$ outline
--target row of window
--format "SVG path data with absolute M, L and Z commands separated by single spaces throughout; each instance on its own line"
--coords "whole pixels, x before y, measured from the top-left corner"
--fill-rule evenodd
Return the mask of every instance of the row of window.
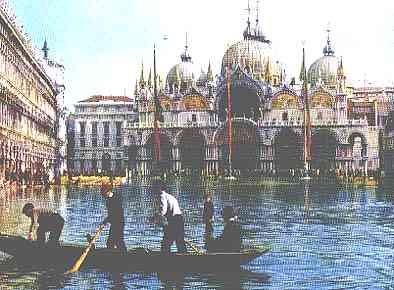
M 12 33 L 7 33 L 4 23 L 0 22 L 0 31 L 2 34 L 0 38 L 0 73 L 5 76 L 12 83 L 33 103 L 44 109 L 45 111 L 49 111 L 49 109 L 53 109 L 55 99 L 50 97 L 51 95 L 49 88 L 45 88 L 49 85 L 44 85 L 42 79 L 33 68 L 30 67 L 21 57 L 21 51 L 17 52 L 15 48 L 20 46 L 14 37 L 10 37 Z M 12 42 L 12 46 L 8 44 Z
M 39 124 L 21 113 L 22 112 L 17 111 L 15 107 L 0 101 L 0 122 L 1 126 L 7 128 L 15 130 L 35 140 L 45 142 L 49 142 L 53 137 L 53 128 L 40 126 Z
M 136 107 L 133 105 L 124 105 L 120 106 L 80 106 L 76 107 L 76 113 L 115 113 L 124 112 L 124 113 L 128 112 L 132 112 L 136 111 Z
M 86 121 L 81 121 L 80 123 L 79 121 L 80 131 L 80 136 L 82 137 L 86 135 L 86 128 L 87 124 Z M 121 136 L 122 127 L 122 123 L 124 122 L 118 121 L 116 122 L 115 123 L 115 135 L 117 136 Z M 99 122 L 95 121 L 93 122 L 91 122 L 91 132 L 92 136 L 93 136 L 97 135 L 98 131 L 98 126 Z M 105 136 L 110 134 L 110 123 L 109 121 L 105 121 L 104 123 L 103 121 L 104 135 Z
M 93 137 L 91 140 L 91 147 L 100 147 L 102 143 L 98 143 L 98 141 L 97 137 Z M 87 140 L 85 137 L 81 137 L 79 138 L 80 142 L 80 147 L 82 148 L 87 147 Z M 115 143 L 116 147 L 122 147 L 123 145 L 122 139 L 121 137 L 117 137 L 115 140 Z M 108 137 L 104 137 L 103 142 L 103 147 L 110 147 L 110 138 Z

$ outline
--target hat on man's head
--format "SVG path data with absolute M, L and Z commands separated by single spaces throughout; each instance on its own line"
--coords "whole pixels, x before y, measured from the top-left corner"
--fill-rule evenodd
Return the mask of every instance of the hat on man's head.
M 110 191 L 112 188 L 110 183 L 103 182 L 101 185 L 101 191 L 100 189 L 101 194 L 104 194 Z
M 31 203 L 27 203 L 23 206 L 22 213 L 26 215 L 27 215 L 27 212 L 32 211 L 34 209 L 34 205 Z

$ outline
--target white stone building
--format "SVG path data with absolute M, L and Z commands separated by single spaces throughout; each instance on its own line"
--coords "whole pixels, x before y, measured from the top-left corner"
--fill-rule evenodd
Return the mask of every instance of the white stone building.
M 69 168 L 73 175 L 101 175 L 99 174 L 107 175 L 120 176 L 125 174 L 124 153 L 124 135 L 123 131 L 126 125 L 126 122 L 135 120 L 137 116 L 135 105 L 133 100 L 125 96 L 106 96 L 96 95 L 79 102 L 75 105 L 75 113 L 74 118 L 75 122 L 74 143 L 73 151 L 70 157 L 72 160 L 71 164 L 73 168 Z

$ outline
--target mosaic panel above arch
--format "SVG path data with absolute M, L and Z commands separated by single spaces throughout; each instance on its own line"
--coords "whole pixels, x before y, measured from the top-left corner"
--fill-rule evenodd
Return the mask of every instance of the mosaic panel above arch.
M 320 108 L 333 109 L 335 104 L 334 98 L 330 95 L 324 92 L 315 92 L 310 98 L 310 107 L 313 108 Z
M 353 143 L 355 138 L 360 136 L 362 144 L 366 145 L 367 143 L 368 145 L 368 141 L 365 134 L 362 131 L 358 130 L 353 130 L 349 132 L 348 133 L 347 141 L 350 145 L 351 144 Z
M 281 93 L 273 97 L 272 104 L 272 109 L 299 109 L 301 108 L 298 96 L 287 93 Z
M 205 97 L 197 95 L 189 95 L 183 98 L 181 105 L 182 109 L 184 109 L 188 111 L 202 111 L 210 109 L 207 101 L 205 98 Z
M 173 100 L 169 97 L 164 95 L 159 97 L 160 103 L 161 106 L 163 111 L 168 111 L 172 110 L 173 106 Z M 154 99 L 150 99 L 152 100 L 149 100 L 148 109 L 148 111 L 152 112 L 155 111 L 155 104 Z

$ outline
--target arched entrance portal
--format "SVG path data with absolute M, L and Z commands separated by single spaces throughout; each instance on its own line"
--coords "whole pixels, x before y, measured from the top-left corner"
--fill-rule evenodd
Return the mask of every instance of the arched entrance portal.
M 102 157 L 102 175 L 106 176 L 110 176 L 112 175 L 111 164 L 111 157 L 109 153 L 104 153 Z
M 201 173 L 202 168 L 203 169 L 205 157 L 205 143 L 203 135 L 199 132 L 192 129 L 184 131 L 180 140 L 180 152 L 181 156 L 182 168 L 187 170 L 188 172 L 192 172 Z
M 348 142 L 350 143 L 351 152 L 352 160 L 351 169 L 354 171 L 365 171 L 366 173 L 367 157 L 367 143 L 364 135 L 360 134 L 362 133 L 355 132 L 349 136 Z
M 155 137 L 153 133 L 149 138 L 146 144 L 147 154 L 148 159 L 151 160 L 151 171 L 152 173 L 152 169 L 155 170 L 159 170 L 159 169 L 165 172 L 168 172 L 171 168 L 171 144 L 168 136 L 164 135 L 165 134 L 160 134 L 160 160 L 159 164 L 160 168 L 153 168 L 153 164 L 154 165 L 156 165 L 154 161 L 155 161 L 156 156 L 155 155 Z
M 321 129 L 312 135 L 311 142 L 311 165 L 314 170 L 318 171 L 320 175 L 335 171 L 335 163 L 337 142 L 335 134 L 331 131 L 327 129 Z
M 302 138 L 292 130 L 288 128 L 283 128 L 280 132 L 275 139 L 274 143 L 275 155 L 274 159 L 275 163 L 275 167 L 278 172 L 284 174 L 289 174 L 291 170 L 295 170 L 303 168 L 303 147 Z
M 239 117 L 245 117 L 250 119 L 257 120 L 260 114 L 258 109 L 260 106 L 260 102 L 255 88 L 243 87 L 245 86 L 236 87 L 232 86 L 231 90 L 232 115 L 234 118 Z M 225 120 L 227 116 L 227 103 L 228 99 L 227 95 L 221 95 L 219 102 L 219 116 L 221 120 Z
M 245 173 L 250 173 L 258 168 L 258 161 L 259 135 L 256 126 L 253 122 L 246 120 L 235 119 L 232 123 L 232 167 L 236 172 Z M 229 164 L 228 130 L 226 125 L 226 127 L 221 128 L 216 137 L 216 143 L 219 147 L 219 170 L 221 174 L 228 172 Z

